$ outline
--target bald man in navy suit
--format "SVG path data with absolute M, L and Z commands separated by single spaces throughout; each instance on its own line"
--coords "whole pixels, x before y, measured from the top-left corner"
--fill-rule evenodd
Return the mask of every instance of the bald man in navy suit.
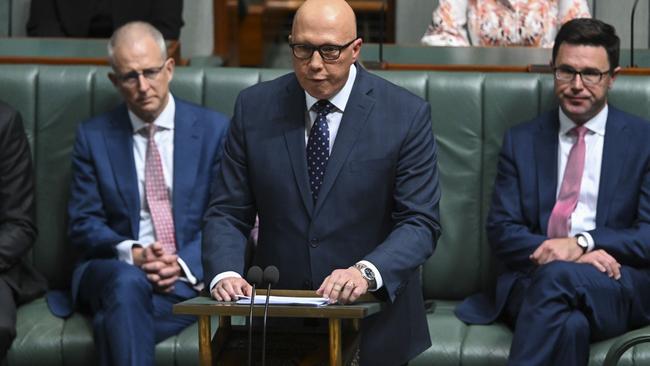
M 363 42 L 356 34 L 355 15 L 344 0 L 307 0 L 296 14 L 290 39 L 293 55 L 294 72 L 243 91 L 238 97 L 230 132 L 225 144 L 222 168 L 217 175 L 215 192 L 208 210 L 204 232 L 203 257 L 207 285 L 216 300 L 231 300 L 252 290 L 242 277 L 246 269 L 246 238 L 254 222 L 255 214 L 259 212 L 259 237 L 251 263 L 259 266 L 276 265 L 280 273 L 279 289 L 312 289 L 334 302 L 350 303 L 370 290 L 387 303 L 382 311 L 363 320 L 361 328 L 360 361 L 362 365 L 402 365 L 430 346 L 430 342 L 418 268 L 432 253 L 440 234 L 437 156 L 431 125 L 429 104 L 411 93 L 367 72 L 356 62 Z
M 112 69 L 109 77 L 125 101 L 118 108 L 79 124 L 73 152 L 72 186 L 69 207 L 69 238 L 80 258 L 72 275 L 72 305 L 59 298 L 50 296 L 49 305 L 56 314 L 69 315 L 74 305 L 92 315 L 98 357 L 101 365 L 153 365 L 155 344 L 178 333 L 197 319 L 190 316 L 175 316 L 172 312 L 173 304 L 197 296 L 202 285 L 203 271 L 201 264 L 201 234 L 202 218 L 208 203 L 213 179 L 220 163 L 222 141 L 226 134 L 228 122 L 225 116 L 177 98 L 170 93 L 169 84 L 173 78 L 174 60 L 167 57 L 164 38 L 153 26 L 143 22 L 132 22 L 118 29 L 111 39 L 109 52 Z

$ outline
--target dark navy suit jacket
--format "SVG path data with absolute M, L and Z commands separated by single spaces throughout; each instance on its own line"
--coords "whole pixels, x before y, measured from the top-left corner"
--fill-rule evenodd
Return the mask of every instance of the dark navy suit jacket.
M 483 294 L 475 295 L 459 305 L 455 313 L 467 323 L 484 324 L 492 322 L 500 316 L 514 282 L 534 270 L 535 266 L 528 258 L 540 244 L 548 238 L 546 233 L 549 217 L 556 200 L 557 182 L 557 160 L 559 121 L 558 110 L 553 110 L 529 122 L 514 127 L 506 133 L 500 155 L 492 202 L 487 221 L 488 239 L 493 251 L 504 267 L 503 273 L 498 277 L 495 294 Z M 650 143 L 650 123 L 637 117 L 609 106 L 602 160 L 596 219 L 596 229 L 589 231 L 595 242 L 595 249 L 603 249 L 615 258 L 620 264 L 638 268 L 650 266 Z
M 245 246 L 256 212 L 260 216 L 259 239 L 251 264 L 277 266 L 280 273 L 279 289 L 316 289 L 335 268 L 347 268 L 363 258 L 376 265 L 383 278 L 384 288 L 378 292 L 389 303 L 380 314 L 369 318 L 362 324 L 361 359 L 364 365 L 399 365 L 430 346 L 418 268 L 432 253 L 440 233 L 438 206 L 439 196 L 436 149 L 431 128 L 430 107 L 425 101 L 386 81 L 368 73 L 357 66 L 358 72 L 328 163 L 318 201 L 314 204 L 310 191 L 305 148 L 305 94 L 293 73 L 252 87 L 239 94 L 224 151 L 222 167 L 217 176 L 217 188 L 209 207 L 204 231 L 203 256 L 206 285 L 220 272 L 233 271 L 243 274 L 247 266 Z
M 78 128 L 72 158 L 72 179 L 69 206 L 69 238 L 80 258 L 72 277 L 72 299 L 76 297 L 79 282 L 89 259 L 102 258 L 117 258 L 115 245 L 127 239 L 136 240 L 139 236 L 139 219 L 140 203 L 133 152 L 133 132 L 126 105 L 122 104 L 114 110 L 84 122 Z M 220 163 L 222 142 L 226 135 L 228 119 L 219 113 L 199 107 L 176 98 L 174 137 L 174 158 L 172 212 L 175 224 L 178 253 L 199 281 L 203 279 L 200 250 L 202 219 L 210 197 L 212 181 Z M 70 314 L 73 306 L 61 296 L 48 296 L 48 303 L 55 314 L 64 316 Z

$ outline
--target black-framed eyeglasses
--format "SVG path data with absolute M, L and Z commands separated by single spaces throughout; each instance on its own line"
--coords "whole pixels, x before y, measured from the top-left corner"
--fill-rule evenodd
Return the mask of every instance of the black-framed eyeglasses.
M 292 49 L 294 57 L 302 60 L 306 60 L 311 58 L 314 52 L 314 51 L 318 51 L 322 59 L 326 61 L 334 61 L 338 59 L 341 55 L 341 51 L 348 47 L 360 38 L 356 36 L 356 38 L 349 42 L 343 45 L 330 45 L 328 44 L 317 46 L 306 44 L 290 43 L 289 45 Z
M 603 76 L 609 74 L 610 70 L 601 71 L 597 69 L 588 68 L 580 71 L 574 69 L 570 67 L 562 66 L 554 68 L 554 76 L 557 81 L 564 82 L 569 82 L 575 79 L 576 75 L 580 75 L 582 82 L 589 85 L 593 85 L 597 84 L 602 80 Z
M 136 86 L 139 81 L 140 75 L 141 75 L 146 79 L 150 81 L 154 81 L 166 65 L 167 61 L 164 61 L 162 65 L 158 67 L 148 68 L 141 71 L 133 71 L 126 73 L 122 74 L 115 72 L 116 79 L 125 86 L 130 87 Z

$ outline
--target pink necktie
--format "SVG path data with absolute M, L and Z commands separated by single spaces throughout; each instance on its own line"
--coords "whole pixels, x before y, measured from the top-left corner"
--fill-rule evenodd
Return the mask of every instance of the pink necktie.
M 584 168 L 586 147 L 584 137 L 588 129 L 583 126 L 578 126 L 569 131 L 577 135 L 577 139 L 570 151 L 565 169 L 564 175 L 559 194 L 555 205 L 550 216 L 548 224 L 548 236 L 552 238 L 558 238 L 567 237 L 570 229 L 570 217 L 574 210 L 577 204 L 579 196 L 582 177 Z
M 176 252 L 175 231 L 168 191 L 165 182 L 163 173 L 161 157 L 154 138 L 156 131 L 156 126 L 151 122 L 148 128 L 148 142 L 145 165 L 145 195 L 153 222 L 154 231 L 157 241 L 161 243 L 165 252 L 172 254 Z

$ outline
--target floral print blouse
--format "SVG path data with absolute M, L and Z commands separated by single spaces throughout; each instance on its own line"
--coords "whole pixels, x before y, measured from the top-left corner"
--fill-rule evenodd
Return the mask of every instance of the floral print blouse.
M 435 46 L 515 46 L 552 47 L 558 28 L 564 23 L 574 18 L 591 17 L 587 0 L 440 0 L 438 8 L 433 12 L 433 19 L 422 39 L 423 44 Z

